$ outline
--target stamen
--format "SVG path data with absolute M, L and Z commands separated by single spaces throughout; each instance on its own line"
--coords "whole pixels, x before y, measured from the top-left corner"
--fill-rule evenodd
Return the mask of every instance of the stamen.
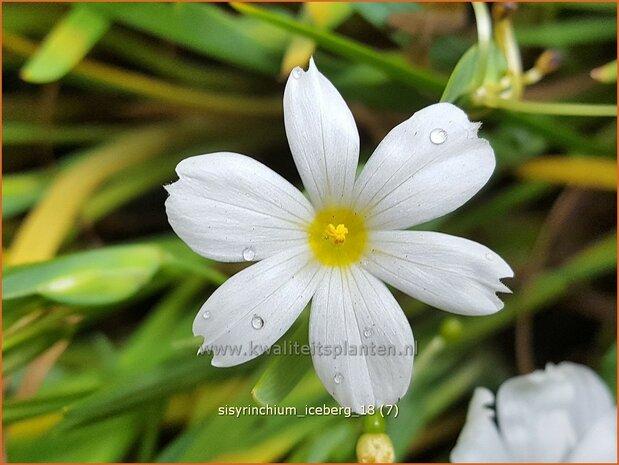
M 336 228 L 333 224 L 329 224 L 325 230 L 325 234 L 327 239 L 331 239 L 332 242 L 337 245 L 343 244 L 348 233 L 348 228 L 343 224 L 338 224 Z

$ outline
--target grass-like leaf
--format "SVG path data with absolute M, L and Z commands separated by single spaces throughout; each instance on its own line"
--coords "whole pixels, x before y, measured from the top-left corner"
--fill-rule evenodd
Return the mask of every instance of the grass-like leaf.
M 58 23 L 46 38 L 37 52 L 28 61 L 21 71 L 21 75 L 24 80 L 34 83 L 45 83 L 57 80 L 67 74 L 91 49 L 109 28 L 109 21 L 103 16 L 82 5 L 77 5 Z

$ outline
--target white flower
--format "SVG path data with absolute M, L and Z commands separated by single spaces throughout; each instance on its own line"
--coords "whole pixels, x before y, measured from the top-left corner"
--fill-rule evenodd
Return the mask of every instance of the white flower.
M 616 406 L 609 390 L 600 378 L 590 369 L 581 365 L 564 362 L 557 366 L 549 364 L 545 371 L 539 370 L 527 375 L 515 377 L 502 384 L 498 391 L 495 402 L 493 394 L 485 388 L 477 388 L 470 404 L 466 422 L 451 456 L 451 462 L 617 462 L 617 442 Z
M 487 181 L 495 166 L 494 152 L 487 141 L 477 137 L 478 124 L 471 123 L 460 109 L 446 102 L 426 107 L 392 130 L 379 145 L 359 176 L 355 178 L 359 152 L 359 137 L 352 114 L 336 89 L 318 70 L 312 61 L 307 72 L 295 67 L 288 80 L 284 96 L 284 120 L 290 147 L 309 199 L 271 169 L 247 156 L 231 153 L 217 153 L 187 158 L 177 166 L 179 181 L 167 187 L 170 195 L 166 202 L 169 221 L 176 233 L 199 255 L 225 262 L 260 261 L 235 275 L 214 292 L 195 317 L 193 334 L 204 336 L 204 346 L 214 350 L 213 366 L 240 365 L 264 352 L 287 331 L 311 299 L 309 334 L 314 366 L 324 385 L 339 403 L 360 412 L 364 406 L 396 403 L 409 387 L 413 362 L 413 337 L 408 321 L 384 282 L 435 307 L 463 315 L 485 315 L 498 311 L 503 305 L 495 293 L 509 291 L 498 279 L 514 275 L 508 265 L 495 253 L 476 242 L 439 233 L 404 230 L 453 211 L 472 197 Z

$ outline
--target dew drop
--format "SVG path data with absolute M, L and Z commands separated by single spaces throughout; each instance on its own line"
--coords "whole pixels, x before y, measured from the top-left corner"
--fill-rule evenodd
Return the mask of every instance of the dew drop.
M 203 319 L 207 320 L 210 319 L 211 315 L 210 311 L 205 311 L 202 315 Z
M 373 336 L 374 332 L 373 328 L 369 327 L 366 327 L 364 331 L 363 330 L 363 334 L 365 338 L 369 338 Z
M 291 74 L 294 79 L 298 79 L 303 75 L 303 71 L 301 68 L 297 67 L 294 69 L 293 69 Z
M 264 321 L 260 316 L 256 315 L 255 314 L 251 321 L 251 324 L 253 328 L 257 330 L 262 329 L 264 325 Z
M 242 256 L 245 261 L 251 261 L 254 259 L 255 255 L 255 250 L 251 247 L 246 247 L 242 252 Z
M 440 145 L 444 143 L 447 139 L 447 133 L 444 129 L 438 128 L 433 130 L 432 130 L 430 134 L 430 140 L 433 144 L 438 145 Z
M 343 380 L 344 378 L 342 374 L 338 372 L 338 373 L 335 374 L 334 379 L 335 384 L 340 384 Z

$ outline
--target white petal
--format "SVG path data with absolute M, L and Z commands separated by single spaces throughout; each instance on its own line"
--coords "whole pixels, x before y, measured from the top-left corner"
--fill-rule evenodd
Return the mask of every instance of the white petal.
M 301 192 L 276 173 L 257 161 L 246 156 L 232 153 L 215 153 L 187 158 L 178 164 L 176 170 L 180 180 L 166 187 L 169 193 L 166 205 L 168 219 L 173 229 L 196 253 L 218 261 L 234 262 L 263 259 L 286 248 L 297 246 L 307 242 L 306 226 L 313 220 L 313 208 Z
M 498 423 L 508 449 L 513 457 L 518 461 L 549 462 L 565 461 L 569 453 L 586 433 L 613 405 L 611 396 L 608 389 L 594 372 L 586 367 L 570 363 L 563 363 L 557 366 L 548 365 L 545 371 L 539 370 L 527 375 L 513 378 L 505 382 L 500 388 L 497 395 L 497 407 Z
M 499 281 L 500 278 L 512 277 L 513 273 L 508 264 L 498 255 L 479 243 L 445 234 L 432 232 L 410 231 L 378 231 L 370 233 L 370 250 L 365 256 L 364 266 L 377 277 L 411 296 L 438 308 L 462 315 L 482 315 L 496 312 L 503 307 L 503 303 L 496 295 L 496 291 L 509 292 L 508 288 Z
M 610 463 L 617 463 L 617 408 L 613 407 L 590 428 L 570 455 L 569 462 L 592 463 L 599 463 L 603 462 Z
M 263 353 L 286 332 L 310 300 L 321 277 L 321 268 L 310 256 L 309 250 L 303 246 L 293 249 L 287 250 L 251 266 L 231 277 L 213 293 L 197 314 L 193 324 L 194 335 L 204 337 L 203 347 L 212 350 L 215 355 L 211 363 L 215 366 L 233 366 L 252 359 Z
M 477 388 L 470 403 L 465 424 L 458 439 L 455 447 L 452 451 L 450 457 L 451 462 L 462 463 L 479 462 L 483 463 L 502 462 L 511 462 L 510 458 L 496 425 L 493 405 L 495 396 L 488 390 L 484 388 Z
M 487 141 L 476 136 L 480 124 L 470 122 L 463 111 L 448 103 L 439 103 L 425 108 L 415 113 L 411 118 L 394 128 L 378 146 L 356 181 L 353 195 L 355 208 L 367 216 L 368 227 L 375 229 L 405 229 L 449 213 L 466 202 L 485 185 L 495 167 L 494 152 Z M 447 138 L 442 144 L 434 144 L 430 138 L 434 130 L 444 130 Z
M 352 114 L 340 94 L 325 76 L 321 74 L 311 59 L 307 73 L 297 67 L 291 72 L 286 85 L 284 96 L 284 115 L 286 132 L 294 160 L 308 194 L 316 208 L 327 205 L 337 205 L 349 202 L 353 187 L 359 152 L 359 136 Z
M 312 356 L 315 369 L 325 387 L 341 405 L 350 407 L 358 413 L 363 413 L 363 407 L 395 404 L 407 392 L 412 373 L 414 349 L 414 341 L 410 326 L 400 307 L 385 285 L 359 267 L 352 266 L 348 269 L 339 267 L 332 268 L 318 288 L 312 302 L 310 317 L 310 342 L 314 350 Z

